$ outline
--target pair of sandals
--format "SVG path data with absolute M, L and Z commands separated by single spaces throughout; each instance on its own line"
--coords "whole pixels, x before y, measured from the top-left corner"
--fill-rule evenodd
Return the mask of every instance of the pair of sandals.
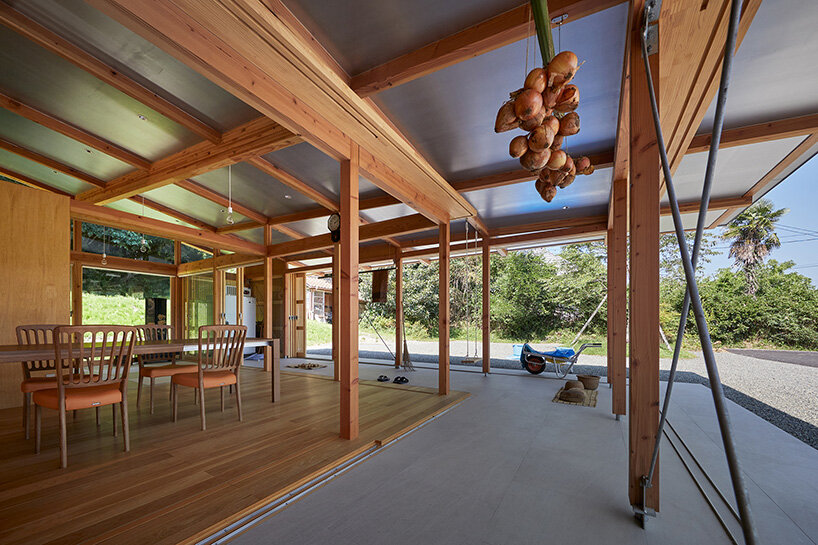
M 409 379 L 405 377 L 401 376 L 397 376 L 392 382 L 396 384 L 405 384 L 409 383 Z M 380 382 L 389 382 L 390 378 L 385 375 L 381 375 L 376 379 Z

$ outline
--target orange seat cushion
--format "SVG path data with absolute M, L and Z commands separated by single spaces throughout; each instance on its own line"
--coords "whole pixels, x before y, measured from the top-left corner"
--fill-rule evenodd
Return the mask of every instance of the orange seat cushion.
M 210 388 L 234 384 L 236 383 L 236 375 L 231 371 L 205 371 L 203 378 L 203 385 L 205 389 Z M 172 382 L 179 385 L 195 388 L 199 388 L 198 373 L 186 373 L 173 376 Z
M 149 366 L 143 367 L 140 371 L 140 376 L 152 378 L 171 376 L 184 373 L 198 373 L 198 365 L 165 365 L 163 366 Z
M 56 378 L 52 376 L 53 377 L 31 377 L 22 381 L 20 387 L 22 393 L 29 393 L 44 389 L 57 388 Z
M 71 410 L 88 408 L 122 402 L 122 394 L 119 388 L 119 383 L 96 386 L 65 389 L 65 410 Z M 55 410 L 59 409 L 59 389 L 53 388 L 34 392 L 33 399 L 35 404 Z

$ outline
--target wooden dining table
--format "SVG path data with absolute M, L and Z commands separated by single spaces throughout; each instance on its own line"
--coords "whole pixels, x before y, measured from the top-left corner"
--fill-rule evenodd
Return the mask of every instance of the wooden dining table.
M 264 359 L 264 368 L 271 376 L 271 399 L 273 403 L 280 399 L 280 374 L 279 339 L 267 338 L 247 338 L 245 342 L 245 348 L 263 347 Z M 18 363 L 22 361 L 33 361 L 55 359 L 55 349 L 53 344 L 23 345 L 14 345 L 0 345 L 0 364 Z M 143 341 L 134 341 L 133 355 L 144 354 L 155 354 L 179 352 L 197 352 L 199 348 L 198 338 L 191 339 L 178 339 Z

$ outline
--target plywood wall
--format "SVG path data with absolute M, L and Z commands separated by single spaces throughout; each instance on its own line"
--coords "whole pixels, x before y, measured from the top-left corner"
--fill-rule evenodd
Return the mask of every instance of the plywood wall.
M 69 324 L 70 233 L 69 198 L 10 183 L 0 183 L 0 344 L 16 344 L 15 327 L 20 324 L 51 323 Z M 0 364 L 0 408 L 20 406 L 23 400 L 19 388 L 22 372 L 19 364 Z

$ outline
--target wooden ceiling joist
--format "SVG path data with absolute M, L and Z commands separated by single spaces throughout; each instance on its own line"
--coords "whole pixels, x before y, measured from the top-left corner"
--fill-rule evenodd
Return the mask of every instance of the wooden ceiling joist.
M 361 165 L 364 175 L 385 191 L 438 222 L 474 215 L 475 209 L 454 190 L 404 138 L 394 130 L 372 106 L 352 91 L 346 81 L 334 72 L 325 57 L 315 52 L 314 46 L 289 23 L 279 7 L 259 0 L 220 0 L 204 3 L 193 0 L 88 0 L 92 4 L 199 72 L 234 95 L 338 160 L 349 158 L 351 140 L 361 147 Z
M 175 182 L 177 186 L 187 190 L 226 209 L 230 203 L 228 197 L 192 180 L 185 179 Z M 248 207 L 234 201 L 232 203 L 233 211 L 246 217 L 257 224 L 265 224 L 267 220 L 266 216 Z
M 6 140 L 0 138 L 0 149 L 4 149 L 19 156 L 47 167 L 53 170 L 80 180 L 96 187 L 101 188 L 105 186 L 105 182 L 93 176 L 34 151 L 28 149 Z
M 4 2 L 0 2 L 0 23 L 91 74 L 97 78 L 164 116 L 187 128 L 200 136 L 213 143 L 219 142 L 221 136 L 219 132 L 164 98 L 124 75 L 120 71 L 109 66 L 90 54 L 12 8 Z
M 78 251 L 71 251 L 71 262 L 89 267 L 124 271 L 166 276 L 175 276 L 177 273 L 177 266 L 173 264 L 160 263 L 144 260 L 140 260 L 108 255 L 106 257 L 106 265 L 101 264 L 102 255 L 88 252 Z
M 430 229 L 435 224 L 420 214 L 417 214 L 359 226 L 359 242 L 384 238 L 395 235 L 411 233 Z M 316 250 L 321 250 L 333 247 L 335 243 L 331 239 L 331 235 L 329 234 L 319 235 L 272 245 L 267 250 L 268 257 L 283 257 Z
M 486 20 L 352 77 L 350 83 L 351 87 L 361 96 L 367 96 L 382 90 L 402 84 L 441 69 L 518 41 L 534 34 L 534 26 L 532 22 L 530 4 L 526 3 L 518 7 Z M 549 0 L 549 14 L 553 18 L 565 15 L 567 23 L 620 3 L 623 0 Z
M 162 221 L 80 201 L 72 200 L 70 204 L 71 218 L 77 220 L 123 229 L 132 230 L 150 235 L 168 238 L 192 244 L 255 255 L 263 255 L 265 250 L 263 245 L 243 240 L 231 235 L 218 234 L 213 231 L 196 229 Z
M 92 189 L 78 195 L 79 200 L 97 204 L 105 204 L 174 183 L 266 153 L 289 146 L 301 140 L 299 137 L 267 118 L 259 118 L 226 132 L 219 143 L 202 142 L 169 156 L 156 161 L 150 171 L 135 171 L 108 182 L 104 188 Z
M 729 148 L 799 136 L 806 136 L 818 132 L 818 114 L 808 115 L 724 130 L 721 137 L 720 148 Z M 695 136 L 692 140 L 687 153 L 703 152 L 709 150 L 711 139 L 711 133 L 703 133 Z
M 0 92 L 0 106 L 12 112 L 81 143 L 89 147 L 137 168 L 144 169 L 150 168 L 151 162 L 144 158 L 115 144 L 111 143 L 67 122 L 61 120 L 12 98 Z
M 285 185 L 304 195 L 328 210 L 333 211 L 338 211 L 339 207 L 335 200 L 325 195 L 266 159 L 259 157 L 251 157 L 246 162 L 265 173 L 273 177 Z

